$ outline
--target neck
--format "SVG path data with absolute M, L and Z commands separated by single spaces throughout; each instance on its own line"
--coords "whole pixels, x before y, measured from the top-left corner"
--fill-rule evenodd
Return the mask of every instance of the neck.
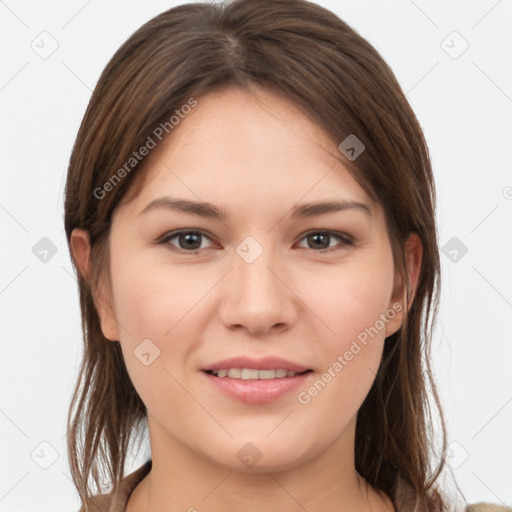
M 148 417 L 152 452 L 152 470 L 133 492 L 125 512 L 167 512 L 174 510 L 201 512 L 250 510 L 254 512 L 296 512 L 300 511 L 317 512 L 331 510 L 339 512 L 394 511 L 390 499 L 380 495 L 361 478 L 355 469 L 353 452 L 355 429 L 355 418 L 331 446 L 315 458 L 285 469 L 267 470 L 262 467 L 245 472 L 217 464 L 193 451 L 168 435 L 159 425 Z

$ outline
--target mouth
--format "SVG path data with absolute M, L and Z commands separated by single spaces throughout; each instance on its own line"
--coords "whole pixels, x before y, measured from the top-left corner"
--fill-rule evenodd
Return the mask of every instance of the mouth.
M 307 384 L 310 375 L 314 370 L 278 357 L 267 357 L 263 359 L 255 359 L 242 356 L 223 360 L 202 368 L 201 372 L 206 378 L 207 386 L 211 386 L 223 395 L 233 400 L 253 404 L 269 403 L 282 397 L 289 396 L 292 391 Z
M 301 375 L 312 372 L 312 370 L 308 369 L 300 372 L 284 369 L 266 369 L 244 368 L 222 368 L 224 369 L 212 370 L 203 370 L 208 374 L 220 378 L 227 378 L 243 380 L 271 380 L 295 377 Z

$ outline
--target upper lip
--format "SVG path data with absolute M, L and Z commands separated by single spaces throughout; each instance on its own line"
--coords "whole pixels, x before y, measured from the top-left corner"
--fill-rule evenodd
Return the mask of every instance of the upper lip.
M 235 368 L 242 368 L 262 370 L 281 369 L 291 371 L 298 373 L 306 371 L 310 368 L 299 365 L 279 357 L 268 357 L 257 359 L 242 356 L 240 357 L 235 357 L 216 362 L 201 369 L 206 370 L 217 370 Z

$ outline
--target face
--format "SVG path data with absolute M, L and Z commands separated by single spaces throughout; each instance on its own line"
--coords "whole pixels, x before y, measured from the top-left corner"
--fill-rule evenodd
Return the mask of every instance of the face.
M 111 303 L 99 310 L 106 338 L 119 341 L 133 384 L 147 408 L 150 433 L 222 466 L 249 471 L 286 469 L 314 458 L 329 449 L 354 420 L 378 370 L 385 338 L 400 328 L 402 306 L 393 295 L 395 271 L 383 213 L 344 167 L 335 141 L 283 98 L 258 88 L 254 96 L 233 87 L 198 98 L 198 105 L 144 161 L 128 198 L 115 210 L 109 242 Z M 312 204 L 338 202 L 339 209 L 315 208 Z M 185 201 L 208 203 L 209 207 L 195 208 Z M 252 469 L 247 455 L 262 458 Z

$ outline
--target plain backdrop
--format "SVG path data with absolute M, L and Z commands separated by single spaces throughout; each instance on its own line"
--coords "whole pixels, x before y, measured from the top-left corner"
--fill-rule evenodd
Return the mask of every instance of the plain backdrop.
M 438 193 L 438 217 L 442 262 L 443 288 L 440 313 L 434 343 L 434 363 L 449 429 L 451 445 L 448 460 L 455 478 L 468 500 L 512 504 L 512 264 L 512 67 L 512 4 L 511 0 L 449 1 L 322 0 L 318 3 L 334 11 L 374 45 L 394 71 L 420 121 L 431 152 Z M 99 75 L 117 48 L 145 21 L 180 2 L 153 0 L 143 2 L 82 0 L 40 2 L 0 0 L 1 67 L 0 86 L 2 165 L 0 203 L 1 245 L 0 279 L 1 351 L 0 423 L 1 443 L 0 512 L 70 512 L 78 510 L 78 500 L 69 476 L 65 439 L 67 409 L 81 356 L 81 336 L 77 289 L 63 228 L 63 193 L 70 153 L 81 119 Z M 148 453 L 136 454 L 131 463 L 135 469 Z

